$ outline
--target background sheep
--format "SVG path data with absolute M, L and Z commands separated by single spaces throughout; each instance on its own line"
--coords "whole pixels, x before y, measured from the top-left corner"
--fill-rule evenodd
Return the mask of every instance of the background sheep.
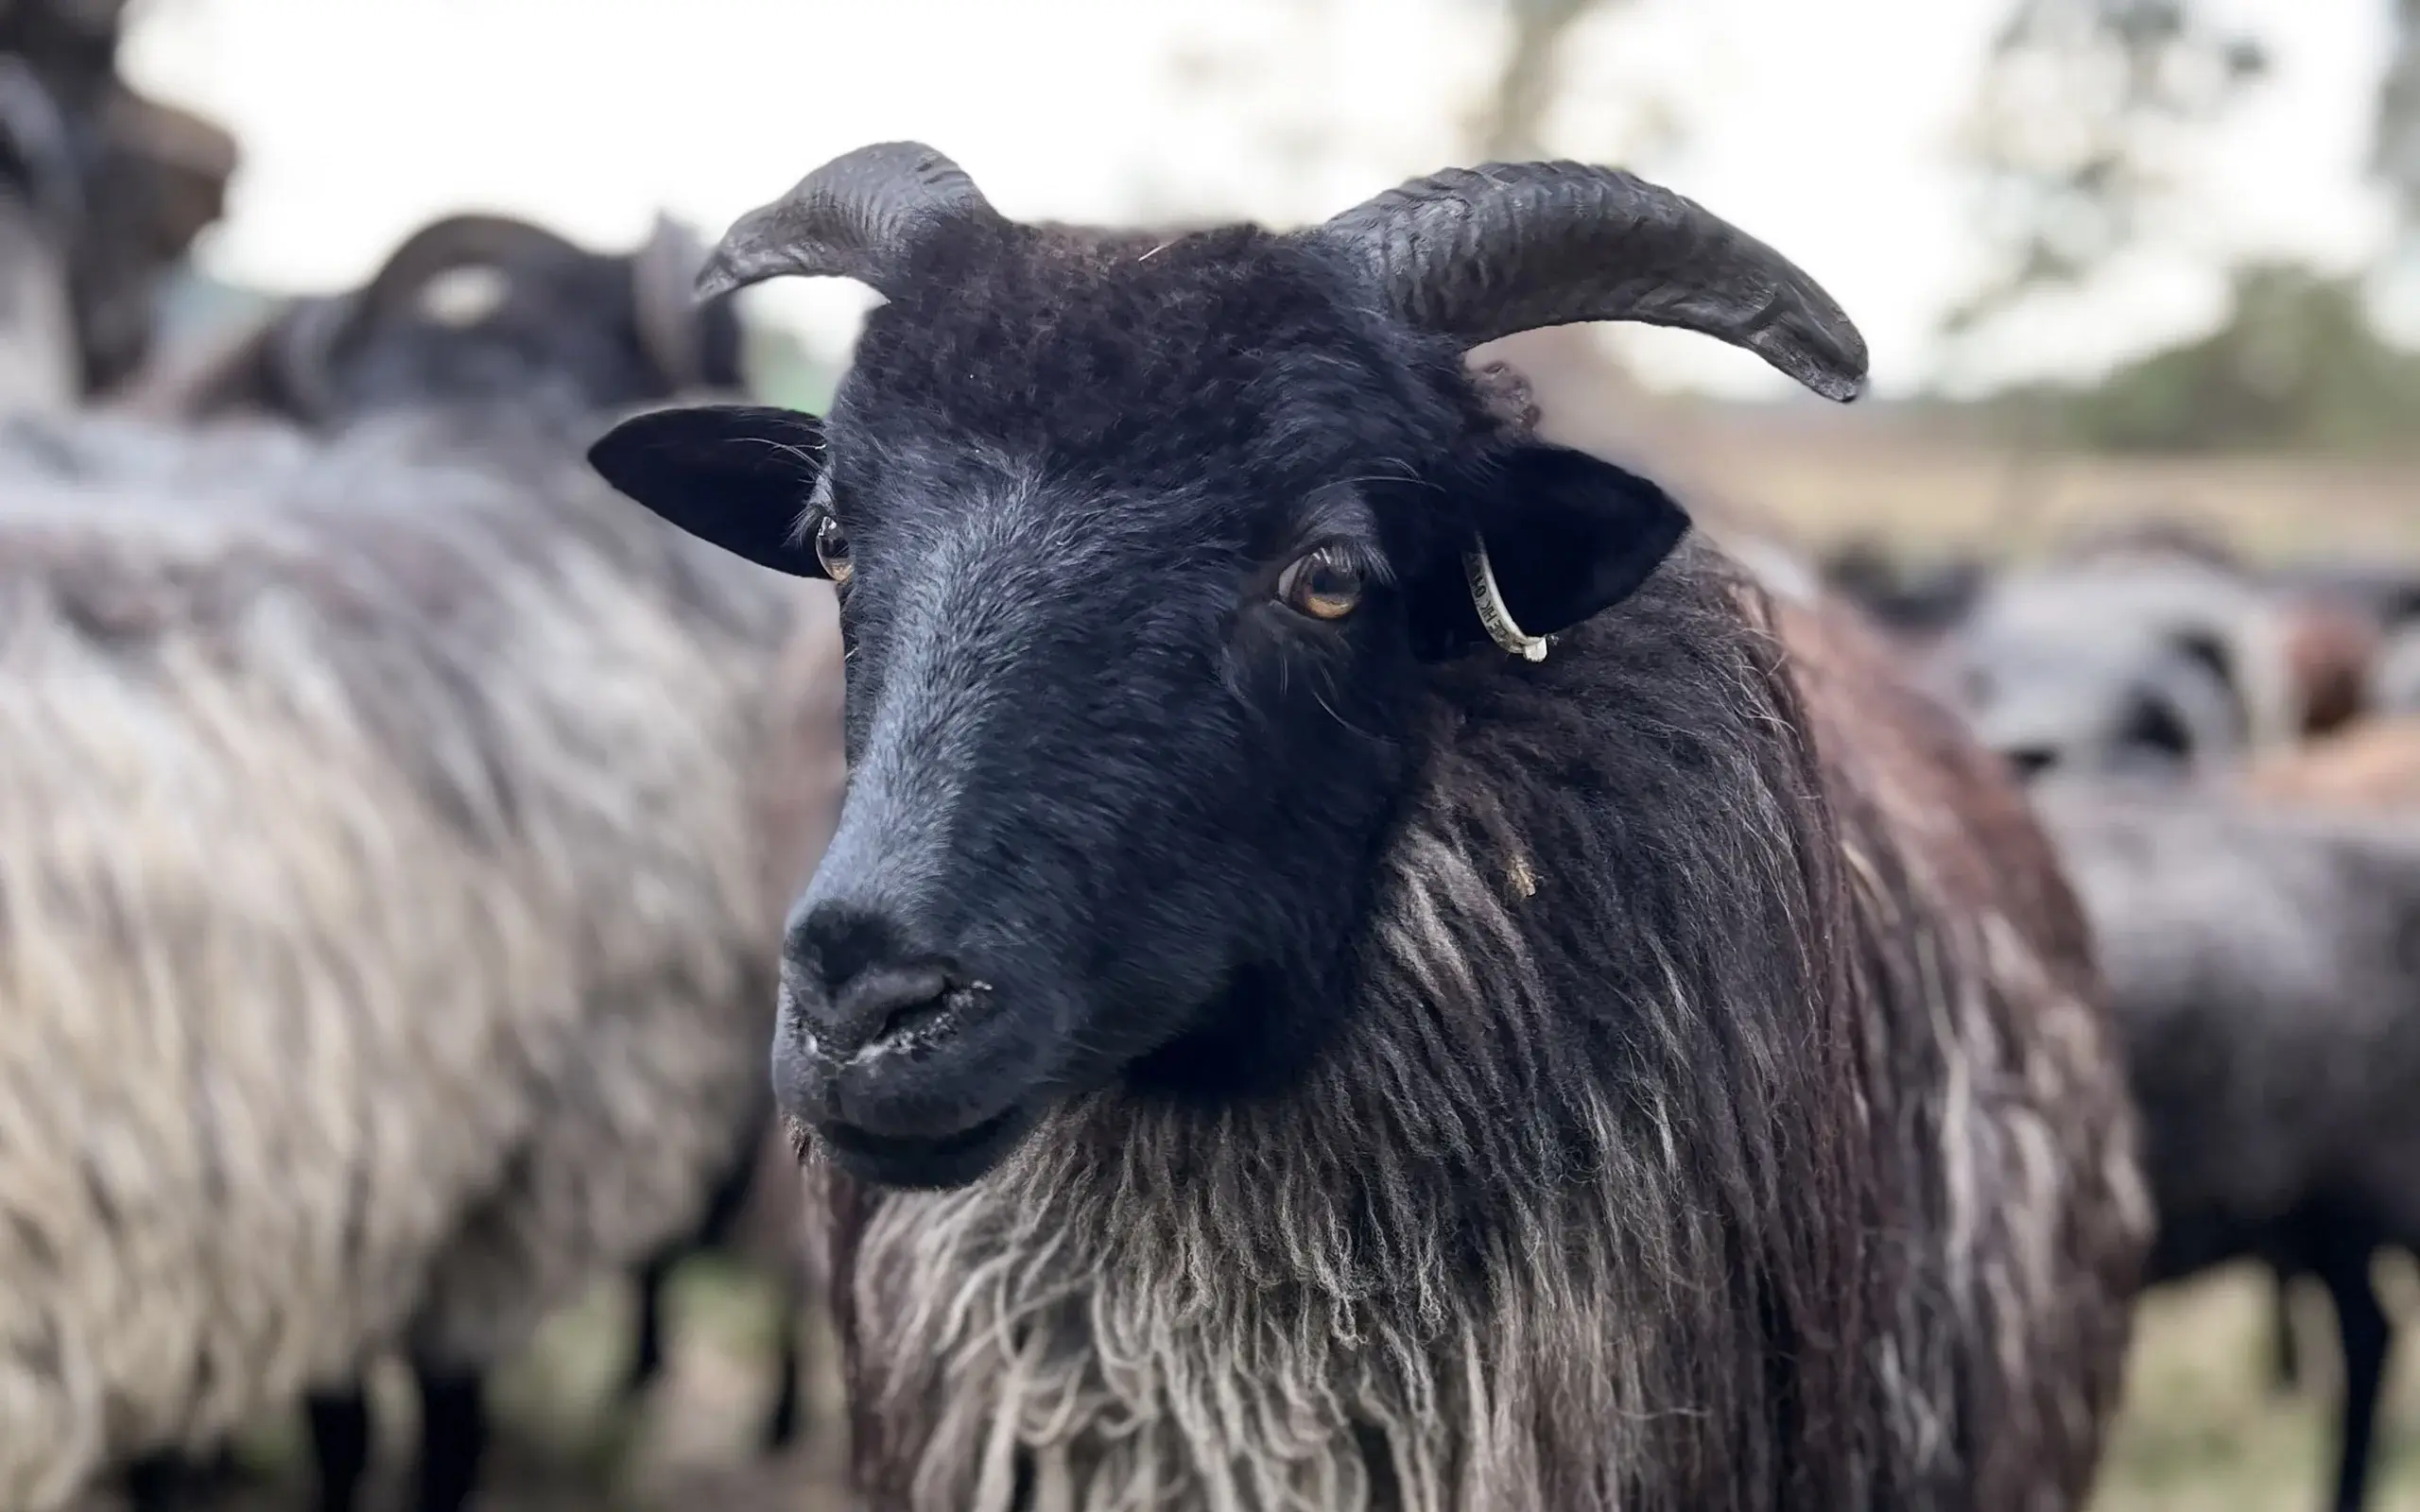
M 2389 642 L 2377 662 L 2369 687 L 2372 705 L 2381 713 L 2398 715 L 2420 715 L 2420 625 L 2400 629 Z
M 574 412 L 652 399 L 696 384 L 738 386 L 741 332 L 725 301 L 694 314 L 690 284 L 704 250 L 685 229 L 661 217 L 648 241 L 631 256 L 596 254 L 530 223 L 492 215 L 453 215 L 416 232 L 361 291 L 293 301 L 260 321 L 162 365 L 128 391 L 130 407 L 183 420 L 273 419 L 332 434 L 363 416 L 429 404 L 567 407 Z M 795 1182 L 768 1191 L 758 1179 L 787 1143 L 771 1124 L 768 1092 L 739 1124 L 735 1148 L 707 1199 L 699 1230 L 670 1241 L 640 1266 L 630 1390 L 644 1391 L 663 1367 L 665 1292 L 675 1267 L 703 1249 L 733 1247 L 775 1281 L 782 1300 L 777 1388 L 764 1432 L 769 1447 L 786 1447 L 797 1431 L 808 1362 L 799 1349 L 814 1318 L 801 1292 Z M 800 782 L 769 796 L 769 831 L 786 837 L 776 852 L 802 868 L 819 854 L 830 830 L 839 777 L 838 646 L 825 593 L 809 594 L 796 644 L 775 668 L 774 707 L 792 711 Z M 363 1400 L 358 1392 L 322 1397 L 315 1409 L 325 1437 L 358 1436 Z
M 1836 398 L 1856 392 L 1863 349 L 1838 308 L 1774 253 L 1661 189 L 1578 164 L 1501 164 L 1411 184 L 1295 237 L 1234 227 L 1176 239 L 1083 238 L 1010 223 L 939 153 L 896 143 L 850 154 L 733 229 L 713 288 L 786 272 L 853 274 L 882 291 L 826 421 L 757 409 L 668 411 L 628 421 L 592 454 L 617 486 L 753 560 L 844 582 L 853 782 L 831 851 L 792 915 L 775 1085 L 821 1149 L 865 1490 L 884 1507 L 2056 1505 L 2080 1500 L 2115 1380 L 2143 1211 L 2073 903 L 2005 778 L 1863 648 L 1767 603 L 1708 551 L 1671 552 L 1685 521 L 1651 485 L 1580 453 L 1504 438 L 1461 368 L 1464 348 L 1512 328 L 1639 315 L 1725 335 Z
M 2411 945 L 2420 935 L 2420 814 L 2321 814 L 2184 790 L 2090 787 L 2053 782 L 2038 795 L 2041 810 L 2090 913 L 2146 1128 L 2146 1161 L 2160 1219 L 2150 1279 L 2166 1281 L 2246 1256 L 2319 1278 L 2333 1300 L 2347 1375 L 2334 1505 L 2360 1507 L 2392 1330 L 2370 1279 L 2375 1249 L 2420 1242 L 2420 981 Z
M 2300 737 L 2310 718 L 2306 698 L 2294 679 L 2290 619 L 2265 591 L 2230 568 L 2187 556 L 2123 553 L 2009 573 L 1990 585 L 1933 655 L 1929 678 L 1965 713 L 1983 741 L 2026 770 L 2160 766 L 2179 770 L 2247 750 L 2282 748 Z
M 634 1263 L 693 1219 L 761 1072 L 772 929 L 801 856 L 768 821 L 802 812 L 796 724 L 765 702 L 779 658 L 815 631 L 791 590 L 681 541 L 579 474 L 568 404 L 365 414 L 325 444 L 258 426 L 211 436 L 110 419 L 18 422 L 0 522 L 0 730 L 42 758 L 12 765 L 0 804 L 0 889 L 12 929 L 0 938 L 0 1081 L 9 1088 L 0 1301 L 0 1503 L 50 1507 L 104 1465 L 164 1445 L 201 1447 L 310 1383 L 341 1380 L 380 1345 L 404 1345 L 442 1390 L 430 1402 L 455 1451 L 432 1462 L 423 1504 L 458 1505 L 475 1468 L 475 1374 L 602 1267 Z

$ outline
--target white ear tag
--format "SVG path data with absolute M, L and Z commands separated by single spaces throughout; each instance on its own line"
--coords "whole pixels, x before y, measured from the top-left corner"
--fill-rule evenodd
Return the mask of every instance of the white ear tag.
M 1533 662 L 1544 661 L 1548 651 L 1547 640 L 1529 635 L 1513 621 L 1498 586 L 1482 538 L 1475 535 L 1472 545 L 1464 554 L 1467 582 L 1479 616 L 1492 640 L 1506 652 Z

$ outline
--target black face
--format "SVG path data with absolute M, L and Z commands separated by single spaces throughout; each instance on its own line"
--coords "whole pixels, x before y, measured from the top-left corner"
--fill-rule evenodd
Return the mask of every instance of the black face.
M 1578 454 L 1499 437 L 1481 409 L 1451 347 L 1384 320 L 1316 249 L 1256 232 L 1202 232 L 1146 256 L 1006 227 L 874 314 L 828 421 L 740 407 L 661 412 L 624 424 L 593 454 L 607 478 L 677 523 L 767 564 L 838 581 L 847 646 L 850 788 L 835 841 L 789 919 L 774 1072 L 779 1097 L 854 1174 L 889 1184 L 955 1185 L 992 1168 L 1055 1101 L 1118 1082 L 1152 1095 L 1214 1097 L 1284 1083 L 1336 1026 L 1340 979 L 1391 820 L 1436 733 L 1435 662 L 1470 656 L 1507 659 L 1486 637 L 1464 577 L 1464 549 L 1481 535 L 1509 609 L 1530 633 L 1558 631 L 1631 592 L 1677 541 L 1685 520 L 1651 485 Z

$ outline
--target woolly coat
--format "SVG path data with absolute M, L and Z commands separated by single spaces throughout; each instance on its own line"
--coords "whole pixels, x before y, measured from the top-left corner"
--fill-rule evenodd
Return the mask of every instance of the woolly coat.
M 1431 765 L 1387 848 L 1357 955 L 1357 1011 L 1299 1088 L 1264 1099 L 1199 1108 L 1106 1091 L 1063 1107 L 999 1169 L 954 1192 L 880 1192 L 812 1166 L 852 1383 L 858 1478 L 867 1506 L 933 1512 L 1488 1508 L 2071 1507 L 2081 1504 L 2118 1385 L 2128 1303 L 2149 1223 L 2124 1097 L 2076 906 L 2018 793 L 1942 712 L 1906 689 L 1863 631 L 1820 607 L 1774 608 L 1707 550 L 1694 549 L 1533 667 L 1484 654 L 1439 674 Z
M 479 436 L 406 416 L 321 447 L 272 430 L 176 435 L 90 418 L 18 421 L 0 452 L 0 1506 L 44 1512 L 114 1460 L 167 1444 L 203 1445 L 388 1343 L 478 1363 L 522 1340 L 544 1310 L 689 1223 L 763 1067 L 779 910 L 796 858 L 779 856 L 784 713 L 765 697 L 769 671 L 800 625 L 794 589 L 677 536 L 596 485 L 560 437 Z

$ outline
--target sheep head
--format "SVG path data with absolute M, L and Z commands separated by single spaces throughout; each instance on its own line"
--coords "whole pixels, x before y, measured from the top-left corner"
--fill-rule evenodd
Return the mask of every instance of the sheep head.
M 999 215 L 956 164 L 925 146 L 893 143 L 848 154 L 734 225 L 700 284 L 711 295 L 775 275 L 850 276 L 882 292 L 827 418 L 741 405 L 663 410 L 624 422 L 591 453 L 606 478 L 670 521 L 764 565 L 840 585 L 852 780 L 836 838 L 791 916 L 775 1063 L 782 1101 L 854 1172 L 878 1181 L 947 1186 L 987 1171 L 1059 1100 L 1115 1085 L 1138 1095 L 1217 1096 L 1286 1082 L 1341 1022 L 1378 856 L 1461 696 L 1481 686 L 1551 700 L 1559 663 L 1529 664 L 1545 636 L 1619 637 L 1618 616 L 1582 626 L 1636 593 L 1685 533 L 1686 516 L 1650 481 L 1510 427 L 1461 365 L 1470 345 L 1531 325 L 1624 318 L 1689 327 L 1746 347 L 1835 399 L 1858 391 L 1865 355 L 1852 325 L 1803 272 L 1690 202 L 1621 173 L 1569 164 L 1500 165 L 1422 180 L 1303 232 L 1235 226 L 1152 237 L 1021 224 Z
M 699 388 L 735 388 L 739 384 L 739 323 L 727 300 L 698 306 L 689 289 L 706 250 L 685 228 L 664 217 L 634 254 L 594 253 L 540 226 L 504 215 L 469 214 L 443 217 L 407 237 L 362 288 L 291 301 L 218 349 L 147 373 L 127 397 L 138 408 L 189 419 L 233 412 L 277 415 L 313 427 L 329 427 L 396 405 L 460 403 L 512 405 L 557 402 L 580 414 L 665 400 Z

